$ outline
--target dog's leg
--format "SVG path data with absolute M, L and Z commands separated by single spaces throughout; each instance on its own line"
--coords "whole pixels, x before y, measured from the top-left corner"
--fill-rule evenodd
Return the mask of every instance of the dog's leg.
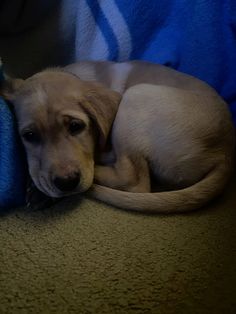
M 132 192 L 150 192 L 150 180 L 148 164 L 145 160 L 140 160 L 136 163 L 133 163 L 131 159 L 127 156 L 123 156 L 118 159 L 114 165 L 104 166 L 95 166 L 95 182 L 99 184 L 107 186 L 115 189 L 119 189 Z

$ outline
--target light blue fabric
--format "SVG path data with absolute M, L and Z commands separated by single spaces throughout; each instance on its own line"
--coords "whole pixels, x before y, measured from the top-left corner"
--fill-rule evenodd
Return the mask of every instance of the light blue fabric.
M 66 49 L 64 64 L 72 61 L 83 60 L 108 60 L 123 61 L 133 59 L 147 60 L 169 66 L 197 77 L 207 82 L 217 90 L 228 103 L 236 125 L 236 1 L 232 0 L 139 0 L 61 0 L 59 8 L 60 14 L 56 30 L 60 29 L 60 36 L 56 39 L 61 41 Z M 25 173 L 21 158 L 22 154 L 19 148 L 11 114 L 5 103 L 0 102 L 0 207 L 20 204 L 24 197 L 24 181 Z M 24 16 L 24 26 L 28 17 L 31 22 L 35 13 L 32 3 Z M 40 38 L 40 30 L 35 31 L 42 45 L 47 45 L 44 38 Z M 18 0 L 16 3 L 24 5 L 25 0 Z M 46 0 L 41 0 L 42 7 L 45 7 Z M 58 52 L 50 52 L 50 57 Z M 18 16 L 14 11 L 14 18 Z M 40 58 L 41 54 L 36 57 Z

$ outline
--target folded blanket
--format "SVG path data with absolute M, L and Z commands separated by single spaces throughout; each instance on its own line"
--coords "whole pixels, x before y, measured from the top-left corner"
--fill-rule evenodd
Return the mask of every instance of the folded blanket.
M 195 76 L 207 82 L 217 90 L 225 99 L 228 103 L 236 125 L 236 2 L 231 0 L 217 1 L 189 0 L 148 0 L 131 0 L 127 1 L 119 0 L 62 0 L 55 13 L 55 19 L 50 18 L 57 27 L 49 29 L 50 35 L 45 38 L 45 24 L 41 23 L 35 30 L 35 36 L 32 36 L 34 30 L 30 30 L 30 40 L 39 46 L 50 47 L 49 39 L 53 38 L 54 42 L 60 41 L 61 45 L 66 50 L 58 49 L 48 52 L 50 59 L 59 60 L 63 64 L 79 60 L 111 60 L 122 61 L 132 59 L 146 60 L 166 65 Z M 18 204 L 22 201 L 24 174 L 21 157 L 11 114 L 6 104 L 1 102 L 0 107 L 1 112 L 0 119 L 0 207 Z M 30 0 L 18 0 L 17 10 L 21 11 L 21 15 L 17 15 L 14 9 L 14 19 L 19 16 L 24 17 L 24 26 L 27 25 L 27 18 L 32 22 L 35 15 L 39 17 L 33 5 L 26 5 Z M 41 65 L 50 66 L 44 53 L 36 53 L 32 51 L 36 61 Z M 27 50 L 31 43 L 24 37 L 23 44 Z M 37 1 L 37 9 L 40 4 L 45 8 L 46 0 Z M 14 36 L 8 40 L 14 48 Z M 34 63 L 28 61 L 24 63 L 29 67 Z M 24 7 L 28 9 L 23 15 Z M 57 30 L 54 35 L 52 33 L 54 29 Z M 11 32 L 16 31 L 10 27 Z M 47 18 L 41 13 L 42 18 Z M 8 49 L 3 49 L 5 54 Z

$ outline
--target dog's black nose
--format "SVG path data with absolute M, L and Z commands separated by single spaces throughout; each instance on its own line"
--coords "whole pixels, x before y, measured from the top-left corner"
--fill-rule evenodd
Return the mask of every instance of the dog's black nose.
M 56 188 L 63 192 L 67 192 L 72 191 L 77 187 L 80 181 L 80 175 L 77 173 L 73 175 L 68 177 L 55 177 L 55 179 L 53 181 Z

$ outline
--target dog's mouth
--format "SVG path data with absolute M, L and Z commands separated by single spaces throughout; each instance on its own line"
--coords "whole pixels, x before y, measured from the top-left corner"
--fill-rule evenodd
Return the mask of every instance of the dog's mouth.
M 92 183 L 91 184 L 87 186 L 83 186 L 79 185 L 74 189 L 69 191 L 62 191 L 57 188 L 42 175 L 41 174 L 38 178 L 38 180 L 33 180 L 37 188 L 44 194 L 52 198 L 61 198 L 85 192 L 87 190 L 88 190 Z
M 54 198 L 58 198 L 63 197 L 60 192 L 55 189 L 51 184 L 49 184 L 45 177 L 41 175 L 35 184 L 41 192 L 50 197 Z

